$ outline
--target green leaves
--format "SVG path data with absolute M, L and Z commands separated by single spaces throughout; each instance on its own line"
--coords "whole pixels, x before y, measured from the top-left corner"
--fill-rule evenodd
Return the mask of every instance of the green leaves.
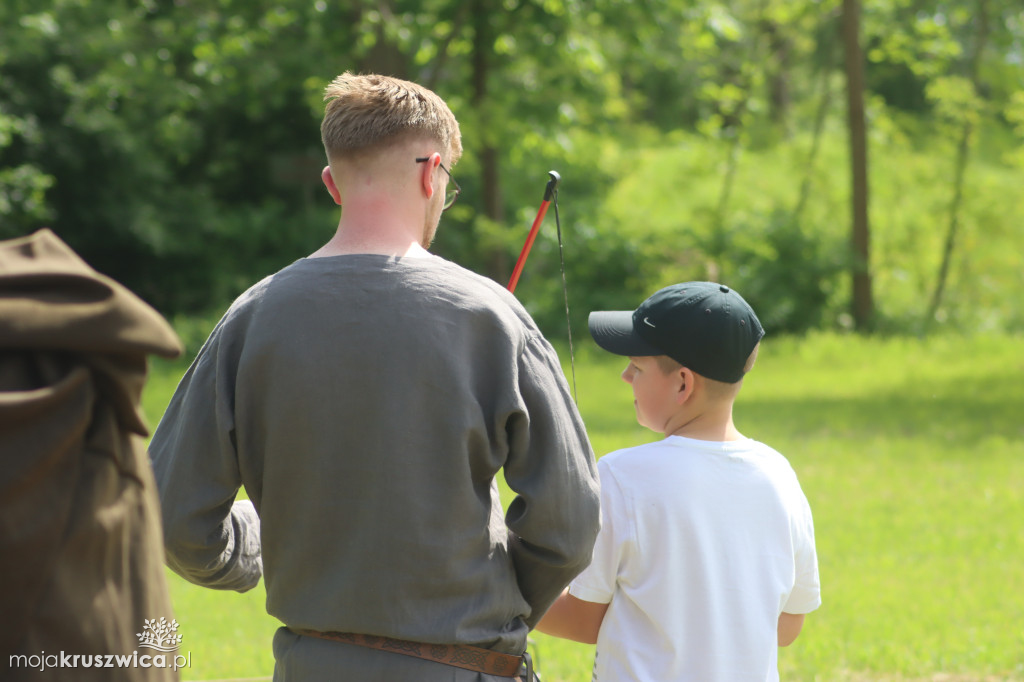
M 969 79 L 958 76 L 941 76 L 933 79 L 926 85 L 926 94 L 928 99 L 934 106 L 935 112 L 940 119 L 946 122 L 955 124 L 959 127 L 966 123 L 974 124 L 979 121 L 985 107 L 985 103 L 975 90 L 973 83 Z
M 505 279 L 531 220 L 549 169 L 562 173 L 562 213 L 570 280 L 585 301 L 626 299 L 679 276 L 731 276 L 785 292 L 784 259 L 818 257 L 828 264 L 792 286 L 795 301 L 819 284 L 828 294 L 822 319 L 832 320 L 849 293 L 831 283 L 846 232 L 844 126 L 836 0 L 350 0 L 189 0 L 185 2 L 90 0 L 7 0 L 0 9 L 0 235 L 20 234 L 48 223 L 92 262 L 170 313 L 221 305 L 248 282 L 314 247 L 329 235 L 337 216 L 318 183 L 323 85 L 343 70 L 384 72 L 424 83 L 446 98 L 462 123 L 466 154 L 455 170 L 465 192 L 438 232 L 438 252 L 499 280 Z M 1011 234 L 999 215 L 1013 216 L 993 187 L 1011 187 L 1024 165 L 1024 75 L 1018 62 L 1024 31 L 1018 0 L 877 0 L 864 4 L 862 35 L 867 59 L 867 110 L 872 162 L 877 277 L 887 286 L 880 304 L 885 314 L 904 314 L 937 256 L 917 256 L 910 239 L 939 232 L 934 220 L 951 188 L 948 169 L 965 125 L 974 128 L 970 151 L 994 167 L 966 177 L 964 255 L 992 262 L 976 231 L 983 222 Z M 538 283 L 557 261 L 550 216 L 518 291 L 557 336 L 561 294 Z M 982 266 L 953 262 L 954 286 L 976 293 L 966 273 Z M 824 144 L 816 161 L 810 134 L 820 121 Z M 799 187 L 806 186 L 807 211 L 794 211 Z M 779 312 L 780 326 L 807 324 Z M 988 213 L 978 212 L 981 195 L 994 202 Z M 282 180 L 281 167 L 303 169 Z

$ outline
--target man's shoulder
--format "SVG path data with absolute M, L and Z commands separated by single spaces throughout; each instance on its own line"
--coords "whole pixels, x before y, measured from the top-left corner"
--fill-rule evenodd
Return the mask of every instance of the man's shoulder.
M 263 302 L 271 290 L 281 284 L 283 278 L 281 276 L 292 271 L 300 261 L 296 261 L 276 272 L 266 276 L 251 285 L 234 299 L 228 306 L 211 332 L 210 339 L 237 335 L 250 327 L 253 318 L 257 316 Z
M 432 256 L 431 258 L 417 259 L 409 265 L 422 267 L 427 276 L 436 278 L 442 284 L 452 286 L 478 294 L 482 293 L 500 300 L 507 304 L 518 301 L 507 289 L 492 279 L 454 262 L 439 256 Z
M 458 307 L 490 312 L 509 323 L 526 329 L 528 337 L 540 336 L 540 332 L 531 316 L 517 298 L 503 286 L 494 280 L 439 256 L 436 256 L 411 265 L 421 266 L 421 274 L 438 287 L 443 294 L 442 298 L 456 302 Z
M 259 303 L 265 296 L 272 283 L 279 273 L 267 276 L 253 284 L 235 298 L 225 311 L 221 319 L 221 324 L 246 318 L 252 315 Z

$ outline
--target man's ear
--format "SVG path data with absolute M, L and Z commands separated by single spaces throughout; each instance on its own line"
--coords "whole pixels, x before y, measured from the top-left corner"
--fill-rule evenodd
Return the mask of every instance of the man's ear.
M 330 166 L 328 165 L 322 170 L 321 177 L 323 182 L 332 198 L 337 205 L 341 206 L 341 196 L 330 170 Z
M 677 404 L 681 405 L 687 402 L 694 394 L 698 377 L 693 371 L 686 367 L 680 367 L 677 371 L 681 383 L 676 396 Z
M 428 157 L 428 161 L 424 162 L 420 180 L 421 186 L 425 195 L 429 199 L 434 195 L 433 177 L 433 172 L 436 167 L 440 165 L 441 161 L 441 155 L 437 152 L 435 152 Z

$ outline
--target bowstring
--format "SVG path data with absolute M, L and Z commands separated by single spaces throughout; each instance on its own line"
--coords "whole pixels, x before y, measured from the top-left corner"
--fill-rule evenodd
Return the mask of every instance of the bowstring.
M 565 307 L 572 379 L 574 402 L 578 405 L 574 359 L 574 352 L 572 336 L 566 273 L 563 248 L 563 244 L 557 200 L 558 196 L 557 186 L 554 190 L 552 200 L 554 206 L 562 282 Z

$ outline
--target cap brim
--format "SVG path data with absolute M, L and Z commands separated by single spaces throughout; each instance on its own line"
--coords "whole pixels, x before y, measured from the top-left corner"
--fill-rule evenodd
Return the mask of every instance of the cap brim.
M 633 311 L 597 311 L 590 313 L 588 320 L 588 326 L 592 337 L 601 348 L 617 355 L 638 357 L 660 355 L 665 352 L 647 342 L 635 332 L 633 324 Z

